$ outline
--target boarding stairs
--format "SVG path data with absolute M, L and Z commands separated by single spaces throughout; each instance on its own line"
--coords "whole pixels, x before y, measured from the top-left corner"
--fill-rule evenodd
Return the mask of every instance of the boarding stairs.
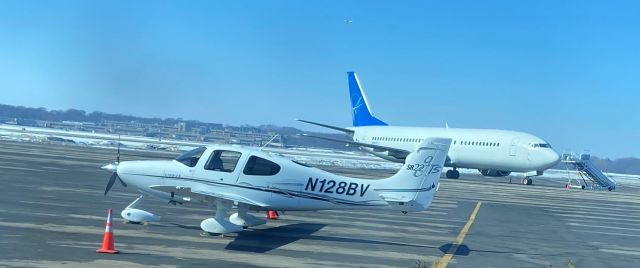
M 562 162 L 566 164 L 568 172 L 571 169 L 576 171 L 579 178 L 572 178 L 570 173 L 569 176 L 569 181 L 567 184 L 567 188 L 575 186 L 570 183 L 573 181 L 578 181 L 580 185 L 579 187 L 583 189 L 587 188 L 594 189 L 605 189 L 611 191 L 615 190 L 616 186 L 616 181 L 610 178 L 600 171 L 590 160 L 590 154 L 582 154 L 578 156 L 571 154 L 563 154 L 562 158 Z M 590 183 L 586 182 L 590 180 Z

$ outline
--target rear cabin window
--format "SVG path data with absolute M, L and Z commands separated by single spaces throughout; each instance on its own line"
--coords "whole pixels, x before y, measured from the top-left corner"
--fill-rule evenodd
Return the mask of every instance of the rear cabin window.
M 234 171 L 240 158 L 242 154 L 236 151 L 220 150 L 215 150 L 212 154 L 204 168 L 206 170 L 216 171 L 223 172 L 227 172 L 229 173 Z
M 277 164 L 273 162 L 266 159 L 255 156 L 251 156 L 248 161 L 242 173 L 246 175 L 263 176 L 271 176 L 275 175 L 280 172 L 281 167 Z
M 206 150 L 206 147 L 200 147 L 184 153 L 175 158 L 175 160 L 185 165 L 190 167 L 194 167 L 195 166 L 202 155 Z

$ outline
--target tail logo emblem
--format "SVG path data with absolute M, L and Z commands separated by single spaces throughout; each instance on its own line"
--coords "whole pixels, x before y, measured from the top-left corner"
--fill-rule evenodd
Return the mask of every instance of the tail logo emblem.
M 431 174 L 441 172 L 442 168 L 440 165 L 434 165 L 432 164 L 434 156 L 429 156 L 424 159 L 424 160 L 422 164 L 411 164 L 407 165 L 407 170 L 415 171 L 414 172 L 414 177 L 420 177 L 425 175 L 426 174 Z
M 353 106 L 352 113 L 353 111 L 353 116 L 356 116 L 358 112 L 359 109 L 364 105 L 362 96 L 359 97 L 359 98 Z

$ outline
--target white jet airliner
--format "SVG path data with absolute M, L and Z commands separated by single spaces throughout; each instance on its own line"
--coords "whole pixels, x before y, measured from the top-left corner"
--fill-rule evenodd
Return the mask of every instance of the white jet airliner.
M 485 176 L 498 177 L 507 176 L 512 172 L 522 172 L 526 174 L 521 183 L 529 185 L 534 181 L 530 177 L 543 175 L 543 171 L 557 164 L 560 160 L 559 154 L 551 148 L 550 144 L 542 139 L 527 133 L 507 130 L 418 127 L 391 126 L 372 115 L 368 102 L 357 75 L 353 72 L 348 72 L 348 79 L 352 108 L 353 127 L 344 128 L 303 120 L 299 121 L 333 129 L 344 132 L 352 137 L 352 141 L 334 139 L 316 136 L 312 137 L 341 142 L 360 147 L 370 153 L 387 160 L 403 163 L 408 154 L 413 151 L 420 142 L 426 138 L 433 137 L 445 137 L 453 140 L 445 166 L 453 168 L 445 173 L 447 178 L 459 178 L 458 168 L 478 169 Z
M 125 186 L 133 186 L 143 194 L 121 212 L 122 217 L 133 223 L 156 221 L 160 218 L 149 212 L 135 208 L 144 196 L 154 196 L 175 204 L 188 202 L 203 203 L 215 209 L 214 217 L 203 220 L 200 225 L 203 231 L 213 234 L 221 234 L 241 231 L 247 227 L 265 224 L 264 220 L 252 215 L 248 211 L 276 210 L 280 211 L 327 210 L 388 209 L 404 213 L 421 211 L 428 208 L 435 194 L 446 157 L 452 141 L 447 138 L 426 138 L 406 158 L 404 166 L 394 175 L 386 179 L 372 180 L 344 177 L 298 163 L 286 158 L 264 152 L 257 148 L 218 145 L 198 148 L 180 155 L 174 160 L 157 160 L 116 162 L 103 167 L 113 173 L 107 184 L 105 196 L 117 179 Z M 227 213 L 236 205 L 238 211 L 229 217 Z

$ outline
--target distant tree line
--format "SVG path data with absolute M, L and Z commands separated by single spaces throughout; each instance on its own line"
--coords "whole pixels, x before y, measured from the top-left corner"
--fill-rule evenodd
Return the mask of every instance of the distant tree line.
M 190 127 L 207 127 L 211 129 L 219 128 L 223 125 L 215 123 L 207 123 L 194 120 L 184 120 L 180 118 L 146 118 L 129 115 L 104 113 L 97 111 L 89 113 L 82 110 L 73 109 L 61 110 L 48 110 L 45 108 L 33 108 L 21 106 L 15 106 L 0 104 L 0 121 L 5 121 L 13 118 L 49 121 L 68 121 L 100 123 L 104 121 L 129 122 L 135 122 L 147 124 L 172 125 L 182 122 L 188 123 Z M 288 147 L 307 147 L 322 148 L 344 150 L 358 150 L 354 147 L 345 147 L 346 144 L 301 136 L 300 134 L 309 133 L 292 127 L 284 127 L 269 124 L 257 126 L 244 125 L 237 127 L 230 127 L 237 130 L 267 133 L 276 133 L 281 135 L 284 144 Z M 591 160 L 596 166 L 605 172 L 621 173 L 628 174 L 636 174 L 640 175 L 640 159 L 636 158 L 623 158 L 614 160 L 606 158 L 600 158 L 592 156 Z M 351 138 L 343 134 L 311 133 L 320 136 L 324 136 L 336 139 L 349 139 Z M 564 164 L 560 163 L 554 168 L 561 169 L 565 169 Z
M 21 106 L 15 106 L 0 104 L 0 118 L 5 120 L 14 118 L 61 122 L 62 121 L 88 122 L 99 123 L 105 120 L 109 121 L 126 122 L 136 122 L 150 124 L 174 125 L 179 122 L 183 122 L 183 120 L 179 118 L 176 119 L 172 118 L 146 118 L 129 115 L 104 113 L 102 112 L 96 111 L 88 113 L 83 110 L 74 109 L 60 110 L 48 110 L 42 107 L 38 108 L 34 108 Z
M 147 124 L 169 125 L 173 126 L 181 122 L 187 123 L 190 128 L 195 128 L 206 127 L 211 130 L 222 128 L 222 124 L 201 122 L 196 120 L 184 120 L 181 118 L 148 118 L 119 114 L 113 114 L 96 111 L 88 113 L 85 111 L 76 109 L 58 110 L 48 110 L 45 108 L 35 108 L 0 104 L 0 122 L 9 120 L 20 119 L 60 122 L 64 121 L 87 122 L 99 124 L 105 121 L 126 122 L 133 122 Z M 347 150 L 354 149 L 351 147 L 345 147 L 345 144 L 299 136 L 305 131 L 290 127 L 284 127 L 268 124 L 255 127 L 250 125 L 230 126 L 225 127 L 240 131 L 259 133 L 276 133 L 280 135 L 285 146 L 292 147 L 302 146 L 307 147 Z M 349 139 L 344 134 L 312 133 L 316 135 L 323 135 L 334 138 L 343 139 Z

